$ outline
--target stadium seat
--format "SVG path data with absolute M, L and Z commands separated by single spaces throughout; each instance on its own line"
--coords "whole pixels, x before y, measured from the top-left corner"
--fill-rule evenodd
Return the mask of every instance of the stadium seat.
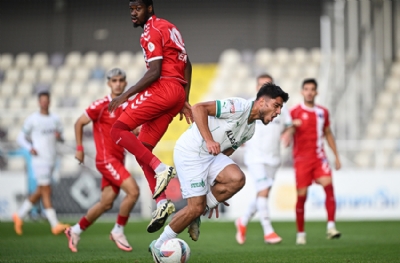
M 5 71 L 5 77 L 4 81 L 9 81 L 16 82 L 20 80 L 19 78 L 20 78 L 21 73 L 19 69 L 17 68 L 10 68 Z
M 7 161 L 7 170 L 11 171 L 15 171 L 21 172 L 25 171 L 25 161 L 23 157 L 15 157 L 11 158 L 8 158 Z
M 17 89 L 16 95 L 24 98 L 32 96 L 33 91 L 33 87 L 31 82 L 20 82 Z
M 290 54 L 288 49 L 284 48 L 277 48 L 275 52 L 275 60 L 277 63 L 282 65 L 288 63 L 290 59 Z
M 26 98 L 25 103 L 25 108 L 30 110 L 37 109 L 39 108 L 38 101 L 37 97 L 29 97 L 31 98 Z
M 364 152 L 360 152 L 362 153 L 357 154 L 355 159 L 355 163 L 360 167 L 370 167 L 371 165 L 371 158 L 372 160 L 370 153 Z
M 306 64 L 303 69 L 304 70 L 303 74 L 303 78 L 318 78 L 319 76 L 319 66 L 314 63 L 309 63 L 311 64 Z M 300 86 L 300 82 L 298 85 Z
M 13 59 L 14 59 L 12 54 L 8 53 L 4 53 L 0 55 L 0 69 L 5 70 L 13 66 Z
M 39 53 L 34 54 L 32 58 L 32 66 L 36 68 L 43 68 L 47 66 L 48 64 L 48 55 L 46 53 L 42 52 L 37 52 Z
M 378 98 L 378 106 L 381 107 L 389 108 L 390 107 L 393 105 L 393 96 L 390 92 L 386 92 L 386 91 L 382 93 L 381 93 Z
M 9 99 L 10 98 L 6 97 L 1 96 L 0 99 L 0 110 L 3 110 L 7 108 L 7 102 Z M 1 127 L 1 123 L 0 121 L 0 125 Z M 1 121 L 1 116 L 0 119 Z
M 14 110 L 21 110 L 24 106 L 24 98 L 20 97 L 13 97 L 9 102 L 9 109 Z
M 385 90 L 393 94 L 398 94 L 400 91 L 400 84 L 399 80 L 400 76 L 398 77 L 396 77 L 392 75 L 387 79 L 385 86 L 386 89 Z
M 321 50 L 318 48 L 312 48 L 310 52 L 310 60 L 315 64 L 319 65 L 321 60 Z
M 90 69 L 96 67 L 98 63 L 98 53 L 94 51 L 89 51 L 91 52 L 87 52 L 83 57 L 83 65 L 88 68 Z
M 257 52 L 255 54 L 255 59 L 254 57 L 256 67 L 264 67 L 264 68 L 270 65 L 270 64 L 273 59 L 273 54 L 271 50 L 266 48 L 264 48 L 257 50 Z
M 39 70 L 39 76 L 38 81 L 44 83 L 49 83 L 53 82 L 53 81 L 55 77 L 55 69 L 52 67 L 47 67 L 49 66 L 45 67 L 44 67 Z
M 220 56 L 219 61 L 220 65 L 224 65 L 225 64 L 233 66 L 236 65 L 240 64 L 241 60 L 241 57 L 240 52 L 234 49 L 226 49 L 228 50 L 224 50 Z
M 82 96 L 82 95 L 87 93 L 87 88 L 86 90 L 85 83 L 82 81 L 77 80 L 72 82 L 68 85 L 68 95 L 72 97 L 78 97 Z
M 16 88 L 15 82 L 9 81 L 5 81 L 0 84 L 0 93 L 2 98 L 7 97 L 12 97 L 15 93 Z
M 390 139 L 400 139 L 400 127 L 399 123 L 397 123 L 391 122 L 387 124 L 386 131 L 386 137 Z
M 52 86 L 51 91 L 52 97 L 57 98 L 63 98 L 66 94 L 66 90 L 67 90 L 66 86 L 67 86 L 65 81 L 56 81 Z
M 81 53 L 76 51 L 73 51 L 68 54 L 65 59 L 65 66 L 72 68 L 78 67 L 81 61 Z
M 400 78 L 400 61 L 396 61 L 398 62 L 394 62 L 392 65 L 391 72 L 391 76 L 396 78 Z
M 71 68 L 63 66 L 59 67 L 56 74 L 56 81 L 70 81 L 72 76 Z
M 62 53 L 56 52 L 58 53 L 53 53 L 50 58 L 49 65 L 55 68 L 61 67 L 59 66 L 63 65 L 64 61 L 64 55 Z
M 392 162 L 392 167 L 398 169 L 400 168 L 400 151 L 398 152 L 397 152 L 393 155 Z M 400 148 L 400 145 L 397 146 Z
M 115 67 L 116 63 L 116 55 L 114 52 L 110 51 L 105 51 L 100 57 L 100 65 L 107 70 L 109 70 L 114 67 Z
M 373 123 L 378 124 L 382 124 L 384 122 L 389 119 L 389 113 L 390 113 L 389 109 L 381 107 L 377 107 L 373 112 Z
M 305 64 L 308 60 L 309 62 L 307 51 L 305 48 L 296 48 L 292 50 L 291 55 L 291 60 L 292 60 L 298 64 Z
M 399 101 L 396 106 L 394 108 L 392 112 L 392 116 L 391 121 L 398 123 L 400 123 L 400 106 Z M 400 96 L 399 97 L 400 99 Z
M 109 93 L 109 89 L 104 87 L 104 81 L 94 80 L 90 80 L 85 87 L 86 91 L 88 96 L 92 97 L 94 96 L 98 96 L 99 99 L 102 95 L 107 93 L 108 91 Z
M 133 53 L 129 51 L 123 51 L 119 53 L 117 60 L 117 65 L 123 69 L 125 70 L 126 68 L 130 66 L 130 64 L 134 61 L 132 61 L 134 58 Z
M 370 122 L 367 127 L 366 134 L 367 138 L 370 139 L 374 139 L 379 138 L 381 137 L 383 132 L 383 128 L 381 124 L 376 124 L 372 122 Z
M 37 70 L 35 69 L 36 68 L 30 67 L 22 70 L 22 81 L 27 82 L 36 82 L 37 76 Z
M 25 68 L 29 66 L 30 64 L 30 60 L 31 58 L 29 54 L 24 52 L 18 54 L 15 59 L 15 67 L 18 68 Z
M 73 72 L 73 79 L 76 81 L 82 81 L 80 82 L 87 81 L 89 79 L 90 75 L 90 69 L 88 67 L 80 66 L 82 67 L 77 67 Z

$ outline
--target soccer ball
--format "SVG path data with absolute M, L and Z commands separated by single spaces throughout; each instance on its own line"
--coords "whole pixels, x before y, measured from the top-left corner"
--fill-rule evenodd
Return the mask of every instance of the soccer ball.
M 168 240 L 163 243 L 160 248 L 161 258 L 161 262 L 164 263 L 185 263 L 189 260 L 190 256 L 190 248 L 187 243 L 183 240 L 178 238 L 175 238 Z

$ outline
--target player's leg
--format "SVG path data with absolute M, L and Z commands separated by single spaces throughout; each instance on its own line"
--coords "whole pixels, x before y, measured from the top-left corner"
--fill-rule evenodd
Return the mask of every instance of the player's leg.
M 174 168 L 162 163 L 155 155 L 144 146 L 140 140 L 129 131 L 149 121 L 154 120 L 165 114 L 170 115 L 175 112 L 168 123 L 169 124 L 174 116 L 178 113 L 183 106 L 185 99 L 184 92 L 181 85 L 162 85 L 158 82 L 139 94 L 130 103 L 124 112 L 113 126 L 111 132 L 111 136 L 116 143 L 122 146 L 135 156 L 137 160 L 150 166 L 157 173 L 157 185 L 153 197 L 154 198 L 158 197 L 161 192 L 164 191 L 169 180 L 174 177 L 175 173 Z M 155 146 L 159 139 L 154 144 L 147 141 L 150 145 Z M 161 133 L 164 134 L 167 128 Z
M 304 208 L 307 197 L 307 189 L 310 184 L 311 186 L 312 180 L 313 168 L 312 163 L 307 162 L 303 161 L 295 161 L 294 166 L 295 164 L 296 182 L 297 193 L 296 210 L 296 221 L 297 231 L 296 244 L 301 245 L 306 244 L 305 222 L 304 217 L 305 212 Z
M 336 228 L 335 221 L 336 203 L 335 199 L 333 186 L 332 181 L 332 175 L 331 170 L 328 163 L 326 159 L 316 161 L 316 167 L 314 175 L 315 175 L 315 182 L 321 185 L 324 189 L 326 196 L 325 205 L 327 213 L 327 239 L 333 239 L 338 238 L 342 235 Z
M 115 190 L 108 181 L 103 178 L 102 183 L 102 191 L 99 203 L 98 202 L 87 211 L 86 215 L 81 218 L 78 223 L 71 227 L 66 229 L 65 233 L 68 239 L 69 247 L 72 252 L 77 252 L 77 246 L 80 239 L 80 234 L 84 231 L 102 215 L 103 213 L 112 208 L 114 200 L 118 195 L 118 191 Z
M 130 213 L 137 201 L 139 196 L 139 188 L 135 180 L 131 177 L 126 169 L 120 166 L 120 170 L 119 174 L 125 173 L 125 176 L 121 175 L 121 176 L 126 177 L 120 185 L 120 187 L 126 194 L 120 205 L 120 207 L 116 222 L 110 234 L 110 239 L 115 242 L 118 248 L 124 251 L 132 251 L 132 248 L 128 242 L 124 233 L 124 228 L 128 221 Z
M 23 231 L 23 220 L 28 213 L 32 209 L 33 205 L 39 201 L 41 196 L 41 188 L 37 187 L 34 193 L 29 196 L 23 203 L 18 212 L 13 214 L 14 229 L 17 235 L 22 235 Z
M 152 214 L 152 218 L 146 230 L 150 233 L 156 232 L 164 226 L 167 219 L 175 210 L 175 206 L 171 201 L 167 199 L 165 192 L 163 192 L 155 199 L 157 207 L 156 209 Z M 138 163 L 141 167 L 151 190 L 153 194 L 156 187 L 156 182 L 155 173 L 153 169 L 149 165 L 142 162 L 138 161 Z M 151 151 L 155 148 L 147 143 L 146 143 L 142 143 Z M 147 124 L 142 125 L 146 126 Z M 145 130 L 146 132 L 146 127 Z

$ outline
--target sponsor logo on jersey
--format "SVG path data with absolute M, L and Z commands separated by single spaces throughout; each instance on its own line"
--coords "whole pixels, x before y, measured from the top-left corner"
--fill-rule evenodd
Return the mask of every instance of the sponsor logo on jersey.
M 302 119 L 307 120 L 308 118 L 308 114 L 305 112 L 303 112 L 301 118 Z
M 227 137 L 231 143 L 233 149 L 236 150 L 240 145 L 240 143 L 236 141 L 236 138 L 235 140 L 234 135 L 232 131 L 230 130 L 226 131 L 226 133 Z
M 231 103 L 230 108 L 230 113 L 233 113 L 231 114 L 235 113 L 235 106 L 233 101 L 231 99 L 230 101 L 230 105 Z

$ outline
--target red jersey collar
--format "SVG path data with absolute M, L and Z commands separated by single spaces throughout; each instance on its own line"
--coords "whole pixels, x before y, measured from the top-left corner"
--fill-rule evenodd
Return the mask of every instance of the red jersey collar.
M 311 108 L 305 105 L 303 101 L 300 105 L 302 109 L 306 110 L 307 111 L 314 112 L 316 108 L 316 107 L 315 103 L 314 106 Z

